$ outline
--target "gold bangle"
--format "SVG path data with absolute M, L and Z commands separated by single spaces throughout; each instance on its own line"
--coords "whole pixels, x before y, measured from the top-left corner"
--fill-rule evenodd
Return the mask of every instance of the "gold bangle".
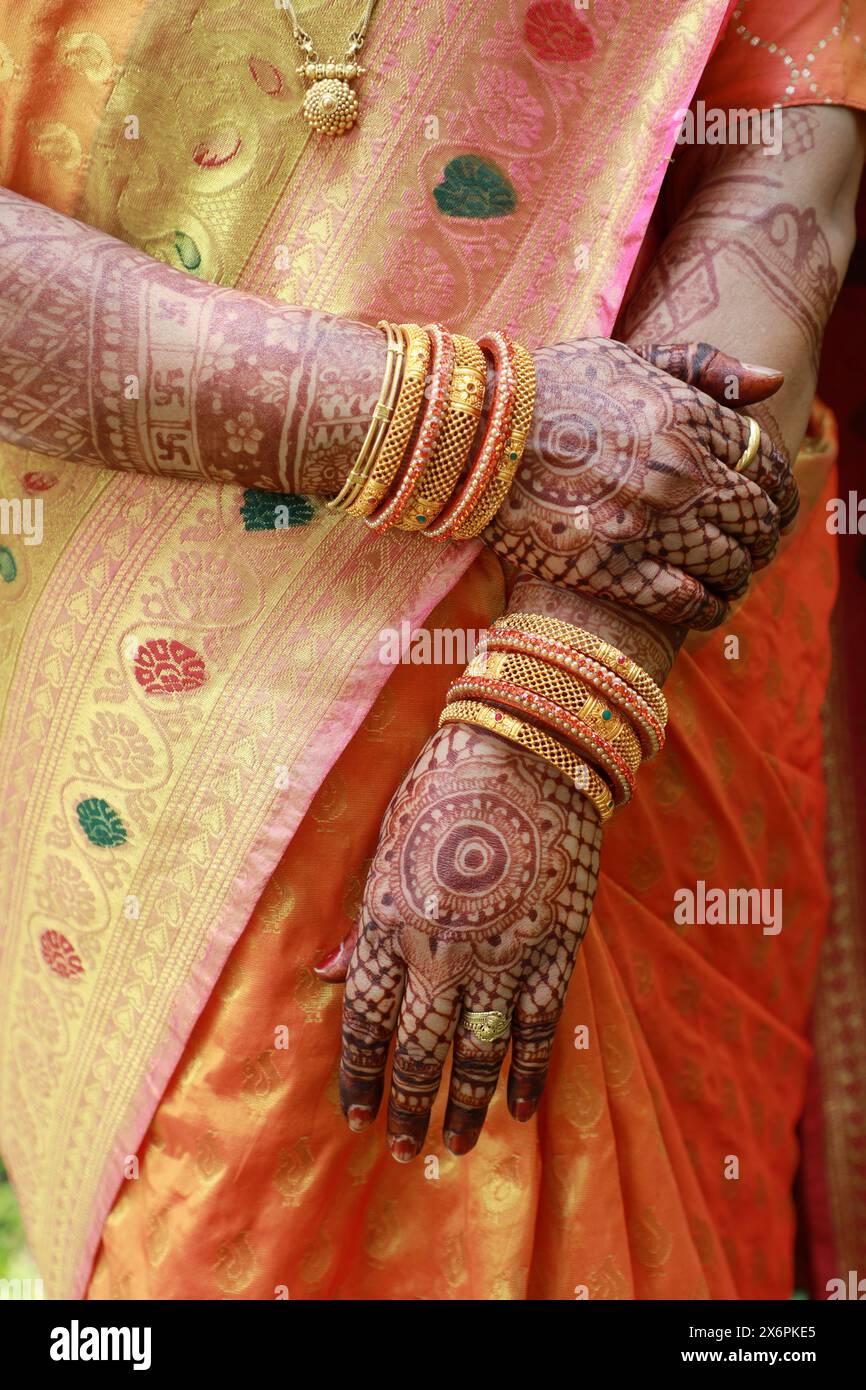
M 735 471 L 742 472 L 749 466 L 757 454 L 761 438 L 761 431 L 758 422 L 752 417 L 748 417 L 749 433 L 749 438 L 746 448 L 735 466 Z
M 403 372 L 396 403 L 383 435 L 373 447 L 371 466 L 360 493 L 344 510 L 353 517 L 366 517 L 377 507 L 390 488 L 399 469 L 414 431 L 422 402 L 431 357 L 431 342 L 426 330 L 414 324 L 400 324 L 396 329 L 405 335 L 407 345 Z
M 327 503 L 328 508 L 334 510 L 346 510 L 357 497 L 372 467 L 374 459 L 373 448 L 380 443 L 392 415 L 402 375 L 402 368 L 405 351 L 404 338 L 386 321 L 381 319 L 376 326 L 386 334 L 386 361 L 380 393 L 369 427 L 358 455 L 338 495 Z
M 498 735 L 540 758 L 561 773 L 571 785 L 591 802 L 603 823 L 613 815 L 614 803 L 612 792 L 604 780 L 590 765 L 542 730 L 509 714 L 477 701 L 457 701 L 446 706 L 439 719 L 439 728 L 448 723 L 462 722 L 472 724 Z
M 522 457 L 531 426 L 536 392 L 536 372 L 533 357 L 523 345 L 514 343 L 515 369 L 515 395 L 510 433 L 505 442 L 499 465 L 470 514 L 453 532 L 453 539 L 468 539 L 480 535 L 499 510 L 510 488 Z
M 398 528 L 409 531 L 421 531 L 435 520 L 449 499 L 464 468 L 482 411 L 486 387 L 487 366 L 484 354 L 470 339 L 458 334 L 453 334 L 455 359 L 448 399 L 440 433 L 434 450 L 401 519 L 396 523 Z
M 590 632 L 559 620 L 542 615 L 526 613 L 509 613 L 497 619 L 492 626 L 496 628 L 510 628 L 549 637 L 580 653 L 592 657 L 620 677 L 643 697 L 663 727 L 667 723 L 668 715 L 667 703 L 661 689 L 638 664 L 610 643 Z
M 640 743 L 628 719 L 601 695 L 578 678 L 539 658 L 527 654 L 497 651 L 477 654 L 466 668 L 466 676 L 478 675 L 510 682 L 528 692 L 544 697 L 576 717 L 604 739 L 634 773 L 642 763 L 642 753 Z

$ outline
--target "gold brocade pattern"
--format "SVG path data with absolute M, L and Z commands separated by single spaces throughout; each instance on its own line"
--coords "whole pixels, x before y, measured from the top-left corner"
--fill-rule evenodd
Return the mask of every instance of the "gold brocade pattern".
M 205 4 L 200 0 L 180 0 L 170 5 L 152 3 L 107 103 L 80 205 L 81 217 L 175 267 L 181 264 L 212 283 L 263 287 L 243 273 L 264 225 L 282 200 L 306 145 L 315 139 L 300 114 L 304 93 L 287 14 L 271 4 L 251 5 L 234 0 Z M 345 0 L 313 0 L 304 12 L 324 51 L 340 47 L 358 7 Z M 138 137 L 125 138 L 130 114 L 139 116 Z

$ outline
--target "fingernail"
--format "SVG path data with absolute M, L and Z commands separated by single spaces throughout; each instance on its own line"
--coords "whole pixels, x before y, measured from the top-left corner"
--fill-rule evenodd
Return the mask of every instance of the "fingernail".
M 512 1113 L 515 1119 L 520 1122 L 525 1122 L 532 1118 L 536 1111 L 537 1106 L 537 1102 L 531 1098 L 521 1097 L 514 1102 L 512 1109 Z
M 446 1130 L 444 1134 L 445 1143 L 450 1152 L 458 1156 L 468 1153 L 476 1145 L 480 1130 L 471 1130 L 458 1132 Z
M 346 1116 L 347 1122 L 349 1126 L 353 1131 L 358 1132 L 368 1127 L 372 1120 L 373 1116 L 372 1107 L 357 1104 L 353 1104 L 348 1109 Z
M 406 1135 L 397 1136 L 387 1135 L 388 1146 L 392 1155 L 398 1162 L 405 1163 L 416 1157 L 417 1149 L 414 1141 Z
M 760 377 L 775 377 L 781 375 L 779 371 L 762 365 L 745 362 L 742 363 L 743 368 Z
M 328 983 L 344 983 L 347 975 L 349 962 L 351 957 L 352 945 L 348 940 L 344 940 L 331 952 L 313 968 L 315 975 Z
M 326 955 L 314 968 L 315 972 L 327 970 L 337 963 L 342 953 L 342 943 L 331 952 Z

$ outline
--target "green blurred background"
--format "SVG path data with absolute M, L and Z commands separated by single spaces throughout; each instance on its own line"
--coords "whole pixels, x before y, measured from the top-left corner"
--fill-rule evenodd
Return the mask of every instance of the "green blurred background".
M 31 1279 L 36 1276 L 36 1271 L 26 1245 L 17 1204 L 3 1164 L 0 1161 L 0 1278 L 10 1278 Z

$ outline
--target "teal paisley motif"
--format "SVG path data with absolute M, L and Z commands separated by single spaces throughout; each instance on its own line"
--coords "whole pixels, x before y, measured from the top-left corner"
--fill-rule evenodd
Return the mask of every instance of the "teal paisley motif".
M 75 809 L 83 831 L 92 844 L 102 847 L 112 847 L 125 843 L 127 839 L 127 831 L 117 812 L 105 801 L 99 798 L 89 798 L 79 803 Z
M 201 254 L 195 241 L 187 234 L 180 231 L 175 231 L 175 248 L 179 258 L 184 267 L 189 270 L 197 270 L 201 264 Z
M 510 181 L 494 164 L 475 155 L 464 155 L 453 158 L 444 168 L 442 182 L 432 190 L 440 212 L 452 217 L 487 219 L 506 216 L 518 206 L 516 193 Z
M 17 567 L 15 559 L 12 552 L 8 547 L 2 546 L 0 549 L 0 577 L 7 583 L 12 583 L 15 579 L 17 575 Z
M 252 489 L 245 489 L 243 505 L 240 509 L 246 531 L 285 529 L 310 523 L 316 510 L 309 498 L 303 495 Z

